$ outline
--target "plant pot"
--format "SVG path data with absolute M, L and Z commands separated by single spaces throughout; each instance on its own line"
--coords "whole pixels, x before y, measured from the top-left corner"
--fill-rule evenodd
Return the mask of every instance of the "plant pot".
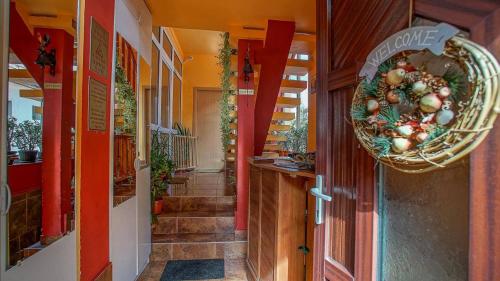
M 33 151 L 27 150 L 20 150 L 19 153 L 19 160 L 25 162 L 35 162 L 37 157 L 38 151 L 36 150 L 31 150 Z
M 156 200 L 154 201 L 153 210 L 153 214 L 157 215 L 161 214 L 163 205 L 163 200 L 159 199 L 161 200 Z
M 19 158 L 17 156 L 17 152 L 13 151 L 9 151 L 8 154 L 8 165 L 12 165 L 14 163 L 15 159 Z

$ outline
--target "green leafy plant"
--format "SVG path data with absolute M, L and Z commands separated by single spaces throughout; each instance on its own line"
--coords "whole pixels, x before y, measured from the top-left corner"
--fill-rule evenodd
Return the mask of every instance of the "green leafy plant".
M 235 108 L 230 103 L 231 96 L 234 96 L 234 90 L 232 87 L 230 79 L 231 77 L 231 61 L 232 49 L 230 45 L 229 38 L 229 33 L 226 32 L 221 35 L 221 40 L 219 52 L 217 57 L 218 59 L 218 64 L 221 68 L 220 79 L 222 93 L 222 97 L 220 103 L 220 109 L 221 117 L 220 128 L 222 135 L 222 142 L 224 151 L 227 151 L 227 148 L 230 143 L 230 137 L 231 131 L 230 124 L 233 120 L 230 116 L 230 112 Z
M 456 103 L 458 103 L 463 97 L 467 92 L 465 74 L 459 69 L 452 67 L 447 70 L 443 76 L 443 79 L 448 82 L 448 86 L 451 91 L 452 95 L 449 97 Z
M 379 158 L 382 157 L 386 156 L 389 154 L 391 147 L 391 141 L 389 138 L 385 137 L 374 137 L 373 139 L 373 143 L 374 147 L 377 151 L 377 155 Z
M 7 129 L 7 140 L 8 152 L 11 152 L 14 145 L 15 134 L 17 127 L 17 119 L 14 117 L 10 117 L 8 118 Z
M 175 123 L 174 125 L 174 129 L 178 132 L 178 135 L 183 136 L 192 136 L 191 131 L 187 128 L 183 126 L 183 125 L 179 123 Z
M 13 135 L 16 146 L 19 150 L 26 151 L 35 151 L 37 147 L 41 147 L 42 134 L 41 136 L 42 126 L 38 121 L 26 120 L 19 124 L 15 127 Z
M 169 175 L 172 170 L 173 163 L 169 163 L 171 162 L 168 151 L 168 145 L 165 140 L 160 134 L 159 130 L 155 130 L 152 134 L 151 153 L 150 157 L 151 167 L 151 184 L 152 200 L 157 199 L 166 190 L 166 186 L 165 179 Z
M 123 127 L 123 131 L 127 133 L 135 135 L 136 131 L 136 119 L 137 105 L 136 96 L 134 91 L 126 76 L 125 71 L 117 61 L 116 65 L 115 76 L 115 90 L 116 88 L 115 97 L 120 109 L 122 109 L 122 113 L 124 121 Z
M 308 112 L 307 108 L 301 108 L 301 117 L 300 121 L 298 125 L 296 123 L 292 124 L 290 130 L 283 134 L 286 136 L 287 140 L 283 142 L 284 148 L 288 151 L 294 153 L 306 153 L 307 151 L 308 122 L 307 117 L 307 112 Z

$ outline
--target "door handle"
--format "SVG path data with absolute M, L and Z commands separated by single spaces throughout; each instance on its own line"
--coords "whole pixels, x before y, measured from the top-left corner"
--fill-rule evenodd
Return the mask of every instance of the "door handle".
M 316 187 L 315 187 L 310 190 L 311 194 L 312 195 L 316 197 L 315 223 L 319 225 L 324 223 L 324 206 L 323 202 L 328 200 L 328 202 L 332 201 L 332 197 L 323 193 L 323 176 L 321 175 L 317 175 L 316 178 Z
M 2 205 L 2 212 L 5 216 L 9 212 L 11 205 L 12 199 L 12 195 L 11 190 L 8 184 L 6 183 L 5 182 L 2 186 L 2 194 L 5 190 L 6 197 L 5 195 L 4 200 L 5 200 Z

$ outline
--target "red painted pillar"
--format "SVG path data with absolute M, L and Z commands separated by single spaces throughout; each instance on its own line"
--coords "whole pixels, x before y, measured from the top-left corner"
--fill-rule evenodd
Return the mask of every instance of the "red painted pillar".
M 249 170 L 249 165 L 247 161 L 248 157 L 253 156 L 254 142 L 254 127 L 255 95 L 250 94 L 254 92 L 254 75 L 251 73 L 249 82 L 245 84 L 243 70 L 245 56 L 249 53 L 250 63 L 255 67 L 255 53 L 263 47 L 263 40 L 238 40 L 238 93 L 237 104 L 238 108 L 237 155 L 237 200 L 236 223 L 236 230 L 247 230 L 248 204 Z
M 44 85 L 40 85 L 43 89 L 44 96 L 43 105 L 43 120 L 42 143 L 43 160 L 42 165 L 42 242 L 49 243 L 64 235 L 67 215 L 71 210 L 70 198 L 72 170 L 71 147 L 71 136 L 72 118 L 74 109 L 73 94 L 73 55 L 74 37 L 63 30 L 57 29 L 36 29 L 34 34 L 46 35 L 50 36 L 50 43 L 47 47 L 47 51 L 56 49 L 56 60 L 55 75 L 50 74 L 50 67 L 45 67 L 44 80 Z
M 80 0 L 78 64 L 76 131 L 76 162 L 77 210 L 77 245 L 78 251 L 77 271 L 80 275 L 78 281 L 92 281 L 101 274 L 110 270 L 109 240 L 110 220 L 110 171 L 111 167 L 110 150 L 110 138 L 111 134 L 110 121 L 111 97 L 111 83 L 113 64 L 112 56 L 114 49 L 113 43 L 115 0 Z M 89 105 L 90 101 L 90 82 L 93 86 L 94 103 L 92 112 Z M 94 120 L 95 127 L 89 127 L 89 119 Z M 92 41 L 96 46 L 92 55 L 91 48 Z M 105 112 L 100 111 L 100 105 L 105 105 Z M 90 62 L 91 58 L 94 63 L 92 67 Z

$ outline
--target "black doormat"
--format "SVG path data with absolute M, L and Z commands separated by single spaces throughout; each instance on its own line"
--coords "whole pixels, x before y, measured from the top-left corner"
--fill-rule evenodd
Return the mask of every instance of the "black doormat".
M 170 281 L 193 280 L 216 279 L 221 279 L 225 278 L 224 271 L 224 259 L 212 259 L 210 260 L 184 260 L 168 261 L 162 274 L 160 281 Z

